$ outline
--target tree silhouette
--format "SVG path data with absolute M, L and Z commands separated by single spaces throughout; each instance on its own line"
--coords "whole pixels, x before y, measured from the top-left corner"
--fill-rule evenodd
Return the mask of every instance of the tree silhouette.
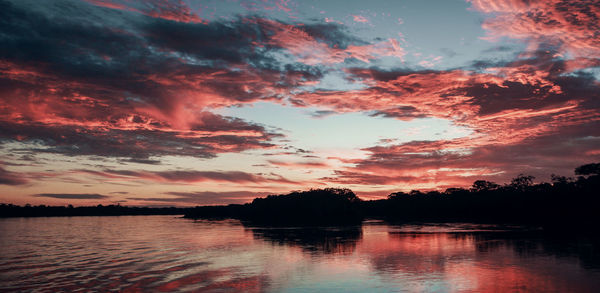
M 475 192 L 489 191 L 498 189 L 501 186 L 497 184 L 496 183 L 484 180 L 476 180 L 473 184 L 471 190 Z
M 573 183 L 574 181 L 575 180 L 571 177 L 561 176 L 553 174 L 551 174 L 551 181 L 553 185 L 568 185 Z
M 588 164 L 580 166 L 575 169 L 575 174 L 578 175 L 600 175 L 600 163 L 590 163 L 592 164 Z
M 510 184 L 508 185 L 511 187 L 515 189 L 520 191 L 524 191 L 526 190 L 533 185 L 533 181 L 536 177 L 529 175 L 519 174 L 518 176 L 512 179 Z

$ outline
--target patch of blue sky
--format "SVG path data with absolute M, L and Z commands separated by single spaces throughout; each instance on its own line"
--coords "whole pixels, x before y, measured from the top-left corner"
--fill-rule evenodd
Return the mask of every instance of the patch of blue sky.
M 482 39 L 487 33 L 480 27 L 483 20 L 483 15 L 470 9 L 470 5 L 467 1 L 459 0 L 419 1 L 414 0 L 396 1 L 375 0 L 369 1 L 369 9 L 364 10 L 364 3 L 339 0 L 332 1 L 303 1 L 298 9 L 305 12 L 299 14 L 308 20 L 313 19 L 322 21 L 326 17 L 331 21 L 340 21 L 347 27 L 352 35 L 371 42 L 387 40 L 391 38 L 401 40 L 400 45 L 406 52 L 403 63 L 396 58 L 382 58 L 376 65 L 383 68 L 407 67 L 441 69 L 461 67 L 491 48 L 498 46 L 498 43 Z M 363 23 L 354 21 L 353 15 L 360 15 L 367 19 L 368 23 Z M 505 46 L 520 46 L 520 43 L 512 43 Z M 443 58 L 434 61 L 439 55 Z
M 523 43 L 515 42 L 494 42 L 484 39 L 486 32 L 481 26 L 484 15 L 470 8 L 470 3 L 463 0 L 406 0 L 402 1 L 374 0 L 369 1 L 369 8 L 365 9 L 364 3 L 360 1 L 332 0 L 308 0 L 287 2 L 286 10 L 276 5 L 276 1 L 232 1 L 213 0 L 197 2 L 189 0 L 191 8 L 202 17 L 213 20 L 232 20 L 242 16 L 253 16 L 266 17 L 290 23 L 338 23 L 349 35 L 372 43 L 392 38 L 400 41 L 400 46 L 407 52 L 403 61 L 397 58 L 382 58 L 373 64 L 355 64 L 360 67 L 374 65 L 386 69 L 404 67 L 440 70 L 467 66 L 472 60 L 485 54 L 486 58 L 494 58 L 504 55 L 502 51 L 490 52 L 491 49 L 500 45 L 520 48 L 524 47 Z M 354 16 L 361 16 L 369 22 L 356 22 Z
M 596 81 L 600 81 L 600 67 L 589 67 L 591 68 L 580 69 L 573 72 L 571 72 L 563 74 L 565 76 L 587 75 L 594 78 Z
M 299 87 L 299 90 L 304 91 L 320 90 L 335 91 L 345 91 L 358 90 L 363 89 L 367 87 L 366 85 L 358 81 L 351 81 L 345 78 L 347 74 L 342 71 L 330 71 L 325 74 L 319 81 L 319 83 L 315 85 Z
M 398 144 L 411 141 L 452 139 L 467 136 L 473 132 L 469 128 L 454 125 L 451 121 L 437 118 L 420 118 L 407 121 L 382 117 L 373 117 L 363 112 L 341 113 L 334 113 L 326 112 L 330 109 L 312 108 L 301 108 L 266 102 L 259 102 L 249 106 L 214 109 L 213 112 L 223 115 L 241 118 L 250 121 L 268 126 L 276 126 L 285 134 L 292 145 L 298 148 L 310 150 L 343 148 L 348 149 L 358 149 L 382 144 L 381 140 L 388 140 Z M 327 113 L 320 116 L 319 113 Z
M 484 15 L 470 8 L 471 4 L 463 0 L 405 0 L 401 1 L 371 0 L 367 9 L 362 1 L 332 0 L 307 0 L 286 2 L 287 7 L 277 6 L 277 1 L 253 0 L 255 1 L 212 0 L 210 1 L 188 1 L 192 10 L 202 17 L 213 21 L 224 20 L 234 20 L 241 16 L 255 16 L 278 20 L 288 23 L 337 23 L 349 36 L 372 43 L 396 39 L 406 53 L 403 59 L 392 57 L 383 57 L 370 63 L 346 61 L 345 66 L 358 67 L 376 67 L 389 70 L 400 68 L 443 70 L 468 66 L 475 59 L 500 60 L 507 56 L 506 48 L 513 48 L 520 51 L 526 46 L 523 42 L 501 40 L 496 42 L 485 39 L 486 33 L 481 24 L 484 19 Z M 278 56 L 284 64 L 296 61 L 292 56 Z M 356 22 L 354 16 L 362 16 L 368 22 Z M 505 50 L 493 50 L 501 46 Z

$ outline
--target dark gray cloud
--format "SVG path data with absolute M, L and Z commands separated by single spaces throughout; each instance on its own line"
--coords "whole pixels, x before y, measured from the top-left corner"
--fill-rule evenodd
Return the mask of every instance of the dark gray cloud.
M 5 168 L 0 167 L 0 185 L 21 185 L 25 184 L 29 181 L 28 180 L 24 178 L 21 174 L 9 171 L 4 169 Z
M 147 197 L 131 197 L 126 199 L 130 200 L 134 200 L 150 202 L 181 203 L 203 205 L 226 204 L 240 204 L 248 202 L 257 197 L 267 196 L 267 192 L 232 191 L 228 192 L 220 192 L 200 191 L 198 192 L 171 192 L 165 193 L 171 197 L 155 197 L 151 198 Z
M 239 119 L 204 112 L 184 122 L 180 117 L 190 116 L 180 109 L 194 105 L 200 108 L 215 104 L 219 106 L 251 102 L 261 99 L 281 99 L 279 92 L 284 93 L 302 82 L 320 79 L 323 75 L 321 68 L 298 63 L 282 63 L 273 58 L 271 52 L 284 49 L 267 42 L 274 30 L 290 24 L 255 17 L 239 18 L 229 21 L 200 22 L 180 5 L 164 7 L 158 2 L 134 7 L 137 12 L 116 9 L 75 1 L 30 2 L 26 1 L 0 1 L 0 105 L 0 143 L 20 141 L 28 144 L 31 152 L 48 152 L 72 156 L 87 155 L 123 158 L 122 162 L 160 164 L 160 156 L 171 155 L 211 158 L 223 152 L 237 152 L 249 149 L 272 147 L 274 138 L 283 136 L 274 130 Z M 306 24 L 300 28 L 318 40 L 326 42 L 331 46 L 345 47 L 350 43 L 361 44 L 341 26 L 332 24 Z M 181 123 L 194 133 L 183 133 L 173 129 L 181 129 Z
M 350 45 L 366 45 L 367 43 L 360 39 L 351 35 L 347 28 L 338 24 L 334 23 L 322 23 L 316 22 L 304 25 L 302 28 L 306 33 L 312 37 L 317 40 L 325 43 L 329 45 L 329 47 L 335 47 L 345 49 Z
M 274 45 L 256 46 L 271 36 L 270 28 L 288 24 L 253 17 L 207 23 L 174 21 L 179 15 L 154 5 L 139 7 L 145 13 L 135 13 L 72 1 L 32 2 L 22 1 L 0 1 L 0 120 L 0 143 L 19 141 L 39 145 L 34 151 L 52 152 L 69 155 L 88 155 L 125 157 L 138 163 L 157 164 L 159 159 L 148 159 L 167 155 L 182 155 L 209 158 L 225 151 L 237 152 L 248 149 L 274 146 L 270 140 L 281 135 L 264 127 L 243 120 L 199 111 L 210 105 L 222 106 L 251 102 L 261 99 L 282 99 L 281 94 L 303 82 L 318 79 L 322 76 L 321 69 L 297 63 L 283 64 L 273 58 L 269 51 L 283 49 Z M 325 26 L 328 35 L 345 36 L 333 26 Z M 195 133 L 182 133 L 175 130 L 184 127 Z M 312 33 L 317 35 L 317 27 L 310 27 Z M 156 11 L 167 14 L 157 16 Z M 198 108 L 187 110 L 191 105 Z
M 312 112 L 310 115 L 314 118 L 324 118 L 328 116 L 336 114 L 337 112 L 329 110 L 319 110 Z
M 280 183 L 295 184 L 299 183 L 287 179 L 281 176 L 273 174 L 269 178 L 260 174 L 255 174 L 239 171 L 206 171 L 184 170 L 160 171 L 146 171 L 124 170 L 118 170 L 106 169 L 101 171 L 87 170 L 78 170 L 76 171 L 106 178 L 134 180 L 137 179 L 164 182 L 179 182 L 190 183 L 208 181 L 230 182 L 237 183 Z
M 45 197 L 63 199 L 105 199 L 110 197 L 108 196 L 107 196 L 99 194 L 75 194 L 55 193 L 44 193 L 40 194 L 36 194 L 32 196 L 39 197 Z
M 131 130 L 109 129 L 91 129 L 80 126 L 57 126 L 38 123 L 23 124 L 5 121 L 0 121 L 0 140 L 30 142 L 32 152 L 42 152 L 57 153 L 71 156 L 80 155 L 90 155 L 114 157 L 128 157 L 136 163 L 151 163 L 155 164 L 157 160 L 148 160 L 148 157 L 170 155 L 191 156 L 203 158 L 211 158 L 222 152 L 235 152 L 253 148 L 264 148 L 274 146 L 267 141 L 280 134 L 270 133 L 261 126 L 248 124 L 238 119 L 231 120 L 214 114 L 214 125 L 205 125 L 210 128 L 206 132 L 226 131 L 253 131 L 264 134 L 257 136 L 218 135 L 202 137 L 187 137 L 179 131 L 166 131 L 135 129 Z M 210 123 L 209 118 L 205 122 Z

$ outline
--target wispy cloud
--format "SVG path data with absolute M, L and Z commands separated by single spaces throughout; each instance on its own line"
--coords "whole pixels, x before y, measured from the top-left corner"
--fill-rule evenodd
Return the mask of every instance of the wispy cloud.
M 126 199 L 131 200 L 149 202 L 178 203 L 204 205 L 227 204 L 239 204 L 249 202 L 256 197 L 260 197 L 270 194 L 267 192 L 259 192 L 239 191 L 221 192 L 199 191 L 197 192 L 169 192 L 165 194 L 170 196 L 168 197 L 131 197 Z
M 145 171 L 123 170 L 116 170 L 106 169 L 101 171 L 85 170 L 77 170 L 76 172 L 82 173 L 114 179 L 125 180 L 144 180 L 160 182 L 173 182 L 192 183 L 208 181 L 240 183 L 253 183 L 257 184 L 268 183 L 298 184 L 298 182 L 286 179 L 281 176 L 268 176 L 258 175 L 240 171 L 226 171 L 222 172 L 212 171 L 179 170 L 175 171 Z
M 0 168 L 0 185 L 22 185 L 27 183 L 28 181 L 20 174 L 13 172 L 7 170 L 1 167 Z
M 104 199 L 109 198 L 109 196 L 98 194 L 79 194 L 59 193 L 44 193 L 40 194 L 35 194 L 32 196 L 39 197 L 44 197 L 62 199 Z

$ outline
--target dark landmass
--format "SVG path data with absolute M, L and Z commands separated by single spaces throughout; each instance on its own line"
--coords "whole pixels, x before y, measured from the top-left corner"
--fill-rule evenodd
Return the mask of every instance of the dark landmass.
M 316 226 L 355 224 L 359 223 L 365 218 L 382 219 L 395 223 L 416 222 L 459 222 L 527 224 L 543 226 L 546 230 L 598 230 L 596 223 L 600 223 L 600 163 L 583 165 L 575 169 L 576 178 L 552 175 L 550 183 L 533 184 L 534 176 L 519 175 L 508 184 L 502 185 L 482 180 L 475 181 L 470 189 L 458 188 L 449 188 L 443 192 L 437 191 L 424 192 L 415 190 L 408 193 L 398 192 L 390 194 L 387 199 L 367 201 L 360 200 L 351 190 L 334 188 L 318 189 L 281 195 L 272 195 L 265 198 L 255 198 L 252 203 L 239 205 L 195 207 L 184 217 L 196 219 L 233 218 L 254 224 Z
M 583 165 L 575 169 L 576 178 L 552 175 L 550 183 L 533 184 L 534 177 L 520 174 L 505 186 L 483 180 L 476 180 L 470 188 L 449 188 L 444 191 L 426 191 L 397 192 L 389 195 L 387 199 L 366 201 L 361 200 L 349 189 L 332 188 L 297 191 L 283 195 L 271 195 L 264 198 L 256 198 L 251 203 L 220 206 L 201 206 L 193 208 L 156 208 L 126 207 L 118 205 L 87 207 L 23 206 L 0 204 L 0 217 L 67 216 L 158 215 L 171 215 L 184 214 L 186 218 L 197 219 L 218 219 L 227 218 L 240 219 L 245 225 L 264 226 L 328 226 L 359 225 L 364 218 L 381 219 L 394 223 L 423 222 L 461 222 L 511 224 L 541 226 L 548 231 L 582 230 L 597 231 L 600 220 L 600 163 Z
M 191 208 L 185 208 L 167 207 L 161 208 L 139 207 L 131 207 L 116 205 L 103 205 L 79 207 L 67 206 L 48 206 L 44 205 L 34 206 L 28 205 L 20 206 L 9 204 L 0 204 L 0 218 L 5 217 L 43 217 L 66 216 L 112 216 L 135 215 L 182 215 L 190 212 Z
M 235 218 L 258 225 L 277 226 L 324 226 L 360 224 L 363 219 L 359 204 L 361 200 L 349 189 L 325 188 L 327 189 L 314 189 L 307 191 L 298 191 L 283 195 L 270 195 L 264 198 L 256 198 L 250 203 L 242 205 L 214 206 L 202 206 L 194 208 L 189 212 L 185 214 L 185 218 L 204 219 Z

